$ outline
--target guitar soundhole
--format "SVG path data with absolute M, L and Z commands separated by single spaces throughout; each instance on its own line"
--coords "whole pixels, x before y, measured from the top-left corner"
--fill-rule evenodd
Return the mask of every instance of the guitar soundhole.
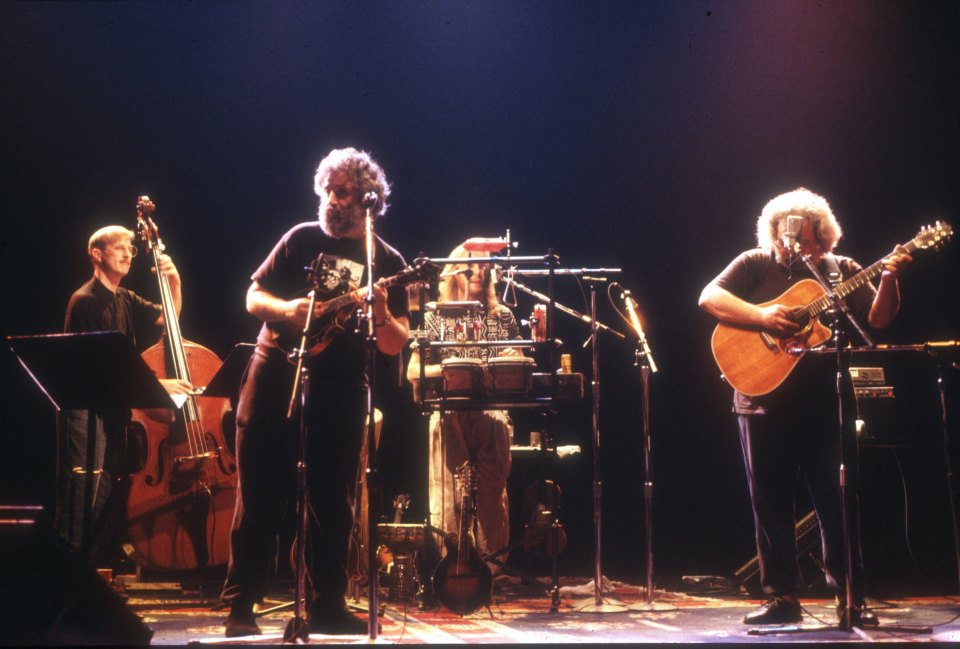
M 809 314 L 801 310 L 795 310 L 792 315 L 791 319 L 802 328 L 806 327 L 810 321 Z

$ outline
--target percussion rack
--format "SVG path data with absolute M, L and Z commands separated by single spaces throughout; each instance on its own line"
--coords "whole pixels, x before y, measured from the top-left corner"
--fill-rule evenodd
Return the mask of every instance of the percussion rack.
M 556 312 L 556 303 L 554 297 L 554 279 L 558 271 L 559 257 L 551 250 L 544 256 L 501 256 L 458 258 L 430 258 L 434 264 L 450 264 L 455 265 L 478 264 L 506 267 L 508 280 L 512 282 L 512 272 L 519 272 L 516 264 L 546 265 L 547 286 L 547 321 L 544 341 L 524 340 L 490 341 L 432 341 L 425 339 L 419 341 L 420 353 L 420 377 L 415 396 L 424 414 L 436 411 L 511 409 L 518 408 L 542 408 L 547 419 L 541 450 L 545 450 L 550 444 L 551 431 L 559 389 L 559 355 L 557 351 L 561 343 L 553 335 L 553 325 Z M 435 393 L 438 384 L 442 389 L 444 377 L 426 378 L 427 354 L 431 348 L 441 349 L 449 347 L 474 348 L 510 347 L 539 350 L 546 349 L 548 356 L 547 370 L 551 378 L 548 395 L 539 397 L 528 394 L 524 397 L 504 399 L 494 397 L 428 397 L 428 387 L 432 387 Z M 551 599 L 551 612 L 558 612 L 560 606 L 558 560 L 558 552 L 553 552 L 552 583 L 544 589 Z M 505 570 L 510 569 L 496 558 L 513 546 L 508 546 L 485 558 L 497 563 Z M 556 535 L 560 527 L 559 521 L 555 519 L 549 533 L 556 549 L 557 539 Z M 426 286 L 421 286 L 421 304 L 426 304 Z
M 499 256 L 459 258 L 428 258 L 430 262 L 440 265 L 463 265 L 472 264 L 496 266 L 501 264 L 510 268 L 507 272 L 525 272 L 515 267 L 519 264 L 547 265 L 542 271 L 548 278 L 546 339 L 542 341 L 526 340 L 484 341 L 439 341 L 419 340 L 421 351 L 420 378 L 415 396 L 424 414 L 434 411 L 473 410 L 516 408 L 538 408 L 551 410 L 558 401 L 558 380 L 554 378 L 550 383 L 549 395 L 521 397 L 517 398 L 428 396 L 428 388 L 436 394 L 436 385 L 442 385 L 442 378 L 426 378 L 426 359 L 430 348 L 475 348 L 508 347 L 532 349 L 548 349 L 548 373 L 555 378 L 559 364 L 558 348 L 561 342 L 552 337 L 552 328 L 555 315 L 554 276 L 565 271 L 558 268 L 559 257 L 550 249 L 544 256 Z M 426 286 L 421 288 L 421 303 L 426 304 Z

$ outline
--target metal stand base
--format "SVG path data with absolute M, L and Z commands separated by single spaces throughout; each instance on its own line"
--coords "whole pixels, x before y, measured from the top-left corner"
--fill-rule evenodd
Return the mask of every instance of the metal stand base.
M 575 609 L 576 612 L 585 613 L 623 613 L 630 610 L 626 604 L 620 601 L 607 598 L 602 603 L 591 602 Z
M 618 599 L 611 597 L 602 594 L 602 585 L 607 579 L 601 576 L 600 586 L 597 586 L 596 580 L 594 580 L 594 588 L 595 592 L 592 600 L 573 609 L 577 612 L 588 613 L 620 613 L 627 612 L 629 609 L 626 603 Z
M 662 602 L 653 601 L 649 602 L 639 603 L 629 605 L 628 610 L 636 612 L 669 612 L 678 610 L 678 608 L 672 605 Z

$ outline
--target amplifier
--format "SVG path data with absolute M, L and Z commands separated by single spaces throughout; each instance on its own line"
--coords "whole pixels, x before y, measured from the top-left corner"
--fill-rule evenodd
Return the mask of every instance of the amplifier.
M 859 376 L 859 380 L 854 377 L 854 392 L 856 396 L 857 411 L 858 415 L 856 425 L 858 439 L 862 446 L 881 445 L 879 446 L 899 445 L 901 441 L 897 425 L 897 417 L 894 386 L 883 384 L 883 368 L 851 368 L 852 377 Z M 854 369 L 859 370 L 858 375 L 853 374 Z
M 891 386 L 884 386 L 880 385 L 872 386 L 856 386 L 855 384 L 854 391 L 858 399 L 864 398 L 871 399 L 894 399 L 894 388 Z
M 884 369 L 879 367 L 850 367 L 849 369 L 852 381 L 855 386 L 876 385 L 883 385 L 885 382 Z

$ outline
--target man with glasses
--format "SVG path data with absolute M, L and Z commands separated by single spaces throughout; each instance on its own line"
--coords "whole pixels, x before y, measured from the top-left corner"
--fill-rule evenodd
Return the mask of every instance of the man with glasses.
M 119 555 L 116 532 L 123 513 L 123 497 L 115 488 L 118 469 L 123 463 L 121 450 L 123 430 L 130 417 L 130 411 L 96 411 L 96 452 L 92 467 L 87 466 L 88 410 L 69 410 L 63 412 L 59 422 L 56 524 L 63 536 L 75 546 L 88 551 L 87 561 L 95 565 L 104 564 Z M 104 331 L 118 331 L 128 337 L 135 348 L 142 350 L 154 342 L 162 331 L 162 306 L 147 300 L 119 285 L 128 272 L 137 253 L 132 230 L 113 224 L 97 230 L 89 239 L 87 252 L 93 268 L 92 277 L 72 294 L 67 307 L 64 328 L 65 333 Z M 159 271 L 168 279 L 176 311 L 180 312 L 182 302 L 181 283 L 177 270 L 169 256 L 161 255 Z M 85 517 L 84 494 L 88 475 L 93 481 L 93 501 L 89 511 L 89 539 L 84 542 Z M 175 379 L 161 379 L 168 393 L 188 393 L 192 388 L 188 383 Z

